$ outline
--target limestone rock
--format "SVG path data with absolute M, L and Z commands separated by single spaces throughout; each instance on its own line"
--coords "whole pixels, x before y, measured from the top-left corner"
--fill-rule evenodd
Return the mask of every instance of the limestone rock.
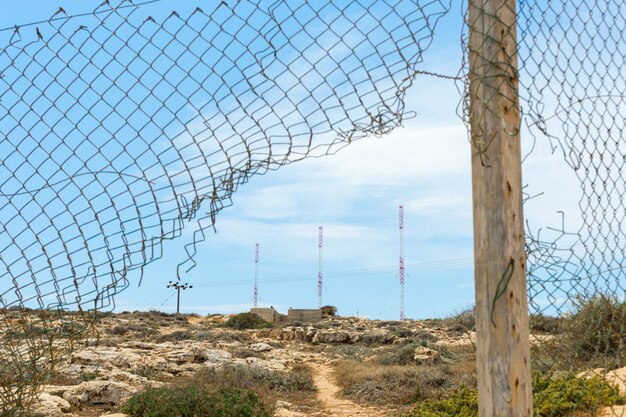
M 293 405 L 293 404 L 286 401 L 278 400 L 277 400 L 275 404 L 276 409 L 277 408 L 281 408 L 290 409 Z
M 626 416 L 626 406 L 620 405 L 615 405 L 617 406 L 606 407 L 602 410 L 600 414 L 598 414 L 598 417 L 611 417 Z
M 66 385 L 62 386 L 52 385 L 47 385 L 42 387 L 42 392 L 55 396 L 62 397 L 65 391 L 66 391 L 74 387 L 76 385 Z
M 168 352 L 165 356 L 165 358 L 168 362 L 177 363 L 175 364 L 194 363 L 196 355 L 193 351 L 189 350 L 176 350 Z
M 97 365 L 108 366 L 113 365 L 122 368 L 130 368 L 137 365 L 141 359 L 140 355 L 131 352 L 112 349 L 90 349 L 76 352 L 72 354 L 71 362 L 83 365 Z
M 577 377 L 582 378 L 588 378 L 596 376 L 603 378 L 612 385 L 616 386 L 619 391 L 621 395 L 626 395 L 626 367 L 615 369 L 610 371 L 605 368 L 598 368 L 591 370 L 585 371 L 578 374 Z
M 322 331 L 318 331 L 313 338 L 312 343 L 351 343 L 352 339 L 350 334 L 346 332 L 336 332 Z
M 375 332 L 373 333 L 356 334 L 352 338 L 352 343 L 363 343 L 368 345 L 385 344 L 392 344 L 397 337 L 391 333 L 387 332 Z
M 286 368 L 283 363 L 276 360 L 265 360 L 260 358 L 254 357 L 244 358 L 247 364 L 253 367 L 257 367 L 275 371 L 284 371 Z
M 297 341 L 304 342 L 312 340 L 315 332 L 309 332 L 301 328 L 288 327 L 283 329 L 265 329 L 256 331 L 254 334 L 256 338 L 267 338 L 286 341 Z
M 274 413 L 274 417 L 306 417 L 307 415 L 296 411 L 292 411 L 284 408 L 277 408 L 275 412 Z
M 106 380 L 122 382 L 127 383 L 131 385 L 140 386 L 147 384 L 150 381 L 146 378 L 132 373 L 119 370 L 115 370 L 105 375 Z
M 105 381 L 95 380 L 81 383 L 80 385 L 74 386 L 63 393 L 63 398 L 73 405 L 84 404 L 89 404 L 94 405 L 98 404 L 111 405 L 119 405 L 123 399 L 133 394 L 134 390 L 130 385 L 122 382 L 112 381 Z
M 202 361 L 212 363 L 218 363 L 229 362 L 232 358 L 232 354 L 226 351 L 215 349 L 203 349 L 195 352 L 196 358 Z
M 266 343 L 260 342 L 262 343 L 257 343 L 250 345 L 249 349 L 255 352 L 267 352 L 273 350 L 272 346 Z
M 30 416 L 33 417 L 63 417 L 65 412 L 69 411 L 71 406 L 68 401 L 60 397 L 43 392 L 39 394 L 37 398 L 37 402 L 34 406 Z
M 429 349 L 430 348 L 420 346 L 415 349 L 414 358 L 415 361 L 420 364 L 431 364 L 439 359 L 439 352 L 435 350 Z
M 275 407 L 274 417 L 306 417 L 306 414 L 296 411 L 292 410 L 293 404 L 288 402 L 280 400 L 276 402 Z
M 152 350 L 157 348 L 158 346 L 156 343 L 139 341 L 128 341 L 122 344 L 121 345 L 121 346 L 130 348 L 148 350 Z

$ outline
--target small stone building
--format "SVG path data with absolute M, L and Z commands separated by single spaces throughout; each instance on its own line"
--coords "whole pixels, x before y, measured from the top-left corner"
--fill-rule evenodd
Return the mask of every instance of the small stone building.
M 322 320 L 322 313 L 320 309 L 289 309 L 287 315 L 281 314 L 272 307 L 267 308 L 251 308 L 250 312 L 259 316 L 264 320 L 270 323 L 308 322 L 316 322 Z
M 319 309 L 289 309 L 287 317 L 289 322 L 316 322 L 322 320 L 322 311 Z
M 286 316 L 276 311 L 272 306 L 268 308 L 251 308 L 250 312 L 259 316 L 264 320 L 270 323 L 279 323 L 285 321 Z

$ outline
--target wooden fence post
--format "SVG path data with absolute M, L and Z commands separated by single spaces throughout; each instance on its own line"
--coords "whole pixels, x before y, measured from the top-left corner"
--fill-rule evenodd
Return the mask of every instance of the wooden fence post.
M 469 0 L 468 20 L 469 32 L 470 120 L 471 125 L 476 307 L 478 388 L 480 417 L 532 417 L 532 391 L 530 369 L 530 352 L 522 198 L 519 97 L 518 92 L 516 14 L 516 0 Z

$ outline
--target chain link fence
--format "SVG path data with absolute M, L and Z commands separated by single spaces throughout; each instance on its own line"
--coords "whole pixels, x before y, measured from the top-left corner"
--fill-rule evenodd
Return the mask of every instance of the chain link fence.
M 337 1 L 313 3 L 302 1 L 226 1 L 181 12 L 153 13 L 153 7 L 125 1 L 105 2 L 90 14 L 70 17 L 62 9 L 47 22 L 11 29 L 0 51 L 0 329 L 0 398 L 3 416 L 24 416 L 39 388 L 54 372 L 54 365 L 85 335 L 98 311 L 113 310 L 115 294 L 142 278 L 143 267 L 162 256 L 166 240 L 184 240 L 188 256 L 179 263 L 179 278 L 193 267 L 196 247 L 238 188 L 252 177 L 305 158 L 327 155 L 360 138 L 389 133 L 409 114 L 404 98 L 418 74 L 430 74 L 420 68 L 440 21 L 454 3 L 450 0 Z M 507 21 L 498 37 L 466 39 L 464 119 L 479 118 L 478 126 L 485 126 L 495 102 L 514 114 L 521 108 L 522 119 L 502 119 L 503 131 L 549 144 L 578 180 L 580 197 L 575 207 L 564 207 L 560 224 L 539 224 L 529 217 L 526 229 L 527 271 L 535 402 L 557 406 L 535 410 L 535 416 L 626 416 L 625 289 L 626 212 L 624 171 L 626 163 L 625 124 L 626 3 L 621 0 L 519 0 L 516 10 L 506 1 L 493 1 L 493 7 L 468 11 L 466 25 L 487 27 Z M 486 167 L 491 140 L 471 140 Z M 502 55 L 493 46 L 516 49 L 517 53 Z M 473 138 L 484 136 L 479 127 L 470 133 Z M 542 184 L 529 184 L 533 194 Z
M 0 156 L 0 218 L 3 226 L 0 232 L 0 363 L 2 416 L 21 416 L 62 350 L 84 332 L 63 332 L 63 321 L 77 322 L 113 308 L 115 294 L 142 278 L 143 266 L 162 257 L 164 241 L 192 236 L 178 270 L 179 277 L 194 266 L 196 246 L 214 224 L 219 211 L 230 204 L 232 194 L 251 177 L 304 158 L 327 155 L 356 140 L 389 132 L 401 124 L 406 114 L 404 96 L 416 76 L 439 19 L 449 10 L 450 0 L 414 1 L 337 1 L 313 3 L 302 1 L 257 1 L 215 2 L 185 12 L 153 16 L 152 7 L 140 7 L 127 0 L 102 3 L 91 15 L 66 16 L 63 8 L 46 23 L 13 29 L 11 38 L 0 50 Z
M 623 404 L 626 384 L 625 328 L 626 312 L 624 257 L 626 246 L 624 223 L 626 216 L 624 167 L 626 162 L 626 144 L 624 137 L 626 114 L 626 78 L 622 72 L 626 57 L 626 3 L 620 0 L 598 1 L 555 1 L 521 0 L 518 12 L 521 95 L 527 141 L 550 143 L 556 158 L 560 157 L 572 183 L 577 183 L 577 201 L 555 203 L 560 219 L 554 224 L 541 224 L 529 216 L 527 228 L 528 284 L 532 332 L 536 334 L 532 355 L 534 371 L 555 380 L 586 381 L 586 385 L 576 382 L 552 386 L 554 401 L 560 402 L 570 415 L 626 416 Z M 529 184 L 533 194 L 542 192 L 541 184 Z M 540 206 L 549 196 L 540 196 L 532 203 Z

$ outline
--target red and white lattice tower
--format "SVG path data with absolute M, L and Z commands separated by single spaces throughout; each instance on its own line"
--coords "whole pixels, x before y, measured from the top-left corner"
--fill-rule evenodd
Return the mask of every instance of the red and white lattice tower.
M 318 300 L 318 305 L 320 308 L 322 307 L 323 275 L 322 269 L 323 265 L 323 258 L 322 260 L 323 252 L 323 228 L 321 225 L 319 228 L 319 234 L 318 247 L 319 251 L 318 256 L 318 286 L 317 290 Z
M 404 251 L 404 210 L 403 205 L 399 205 L 399 221 L 400 243 L 399 271 L 400 293 L 400 320 L 405 320 L 405 295 L 404 291 L 405 281 L 405 274 Z
M 255 259 L 254 280 L 254 286 L 253 303 L 253 307 L 257 309 L 258 295 L 258 275 L 259 253 L 259 244 L 257 243 L 255 247 Z

